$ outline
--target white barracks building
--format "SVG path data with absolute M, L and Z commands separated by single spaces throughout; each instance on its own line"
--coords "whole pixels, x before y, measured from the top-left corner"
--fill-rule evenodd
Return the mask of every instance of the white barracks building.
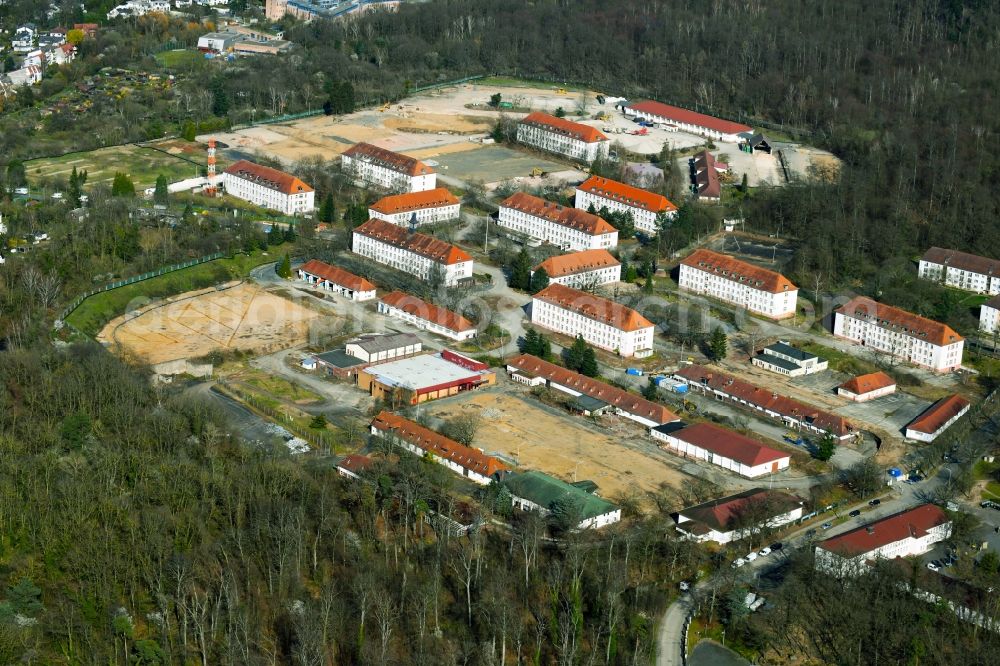
M 369 217 L 384 220 L 400 226 L 409 226 L 413 220 L 419 225 L 458 219 L 460 211 L 460 201 L 445 188 L 436 188 L 430 190 L 387 196 L 369 206 Z
M 672 218 L 677 215 L 677 207 L 663 196 L 622 183 L 597 176 L 592 176 L 576 188 L 575 207 L 589 211 L 590 205 L 598 212 L 605 207 L 610 211 L 631 212 L 636 229 L 649 234 L 656 233 L 656 218 L 661 212 Z
M 679 288 L 708 296 L 743 307 L 748 310 L 772 319 L 791 317 L 795 314 L 797 301 L 797 287 L 781 274 L 736 259 L 730 256 L 703 249 L 698 249 L 682 261 L 679 268 Z
M 401 227 L 380 219 L 371 219 L 355 229 L 353 233 L 352 251 L 380 263 L 410 274 L 427 282 L 433 266 L 440 266 L 445 286 L 452 286 L 464 279 L 473 278 L 473 260 L 467 253 L 455 246 L 427 235 L 411 232 Z
M 610 249 L 617 246 L 618 232 L 612 225 L 600 217 L 579 209 L 563 206 L 519 191 L 500 203 L 497 222 L 499 226 L 557 246 L 562 249 L 576 251 L 595 249 Z
M 532 146 L 548 152 L 556 153 L 572 159 L 589 163 L 600 157 L 607 157 L 610 143 L 608 137 L 594 127 L 539 112 L 534 112 L 529 114 L 518 123 L 517 142 Z
M 982 305 L 980 312 L 980 330 L 985 332 L 991 334 L 1000 330 L 1000 296 L 993 298 Z
M 560 284 L 579 289 L 590 288 L 621 281 L 621 263 L 605 249 L 597 250 L 587 250 L 548 258 L 533 269 L 532 274 L 543 268 L 549 278 L 550 283 Z
M 431 167 L 414 158 L 366 143 L 359 143 L 344 152 L 341 156 L 341 164 L 344 172 L 370 185 L 397 192 L 417 192 L 436 189 L 436 174 Z
M 637 312 L 616 302 L 559 284 L 551 284 L 533 296 L 531 311 L 531 323 L 573 337 L 580 336 L 591 345 L 628 357 L 642 358 L 653 354 L 654 325 Z
M 1000 260 L 988 258 L 948 249 L 931 247 L 919 261 L 918 272 L 919 278 L 940 282 L 959 289 L 992 295 L 1000 294 Z
M 948 326 L 903 310 L 877 302 L 869 298 L 858 296 L 834 311 L 833 335 L 860 343 L 864 346 L 939 372 L 944 372 L 958 368 L 962 361 L 964 339 Z
M 313 212 L 315 192 L 313 188 L 291 174 L 244 160 L 240 160 L 223 171 L 223 186 L 227 194 L 265 208 L 278 211 L 286 215 Z

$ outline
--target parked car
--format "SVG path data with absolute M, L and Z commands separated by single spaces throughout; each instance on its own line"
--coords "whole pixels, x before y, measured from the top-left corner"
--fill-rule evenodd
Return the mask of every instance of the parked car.
M 876 499 L 872 499 L 868 504 L 873 507 L 880 505 L 881 501 L 877 497 Z
M 738 568 L 741 567 L 747 563 L 745 559 L 741 557 L 734 561 L 731 566 L 734 568 Z
M 934 562 L 928 562 L 926 566 L 930 570 L 935 572 L 940 571 L 941 567 L 937 561 L 932 561 Z
M 754 552 L 750 552 L 744 559 L 748 563 L 752 562 L 758 558 L 758 553 Z
M 849 514 L 849 516 L 853 518 L 861 515 L 861 511 L 858 509 L 854 509 L 856 510 L 852 510 Z
M 821 525 L 822 529 L 826 530 L 830 529 L 833 526 L 831 522 L 826 522 Z
M 780 542 L 776 542 L 772 544 L 769 547 L 772 552 L 781 550 L 783 548 L 783 544 Z
M 773 550 L 769 547 L 764 547 L 758 552 L 758 556 L 763 557 L 765 557 L 769 555 L 772 551 Z

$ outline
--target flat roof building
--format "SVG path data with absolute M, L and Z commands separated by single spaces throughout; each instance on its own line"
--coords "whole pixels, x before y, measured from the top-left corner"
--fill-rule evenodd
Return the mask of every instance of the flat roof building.
M 820 372 L 828 368 L 828 362 L 818 356 L 793 347 L 785 342 L 778 342 L 764 348 L 762 352 L 753 357 L 752 364 L 778 374 L 794 377 Z
M 423 354 L 370 366 L 358 372 L 357 379 L 358 387 L 389 404 L 415 405 L 426 401 L 454 395 L 466 391 L 495 384 L 495 373 L 486 365 L 449 350 L 443 350 L 439 355 Z

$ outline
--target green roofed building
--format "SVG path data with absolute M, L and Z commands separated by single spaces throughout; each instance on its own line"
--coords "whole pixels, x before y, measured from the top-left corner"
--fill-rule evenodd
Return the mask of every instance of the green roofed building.
M 620 508 L 578 486 L 583 484 L 574 485 L 537 471 L 528 471 L 523 473 L 509 474 L 502 483 L 511 493 L 513 506 L 526 511 L 536 511 L 543 515 L 548 515 L 561 512 L 575 512 L 574 520 L 580 529 L 599 528 L 618 522 L 622 516 Z

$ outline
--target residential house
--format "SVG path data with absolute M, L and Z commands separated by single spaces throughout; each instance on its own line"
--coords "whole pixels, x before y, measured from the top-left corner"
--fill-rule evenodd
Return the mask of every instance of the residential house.
M 982 305 L 980 311 L 980 322 L 979 329 L 985 333 L 993 334 L 1000 330 L 1000 295 L 991 299 Z
M 993 259 L 954 250 L 936 247 L 932 247 L 921 258 L 918 265 L 918 276 L 923 279 L 930 280 L 963 290 L 992 295 L 1000 294 L 1000 259 Z
M 14 36 L 11 42 L 11 49 L 16 53 L 27 53 L 35 49 L 38 31 L 35 25 L 30 23 L 20 25 L 15 29 Z

